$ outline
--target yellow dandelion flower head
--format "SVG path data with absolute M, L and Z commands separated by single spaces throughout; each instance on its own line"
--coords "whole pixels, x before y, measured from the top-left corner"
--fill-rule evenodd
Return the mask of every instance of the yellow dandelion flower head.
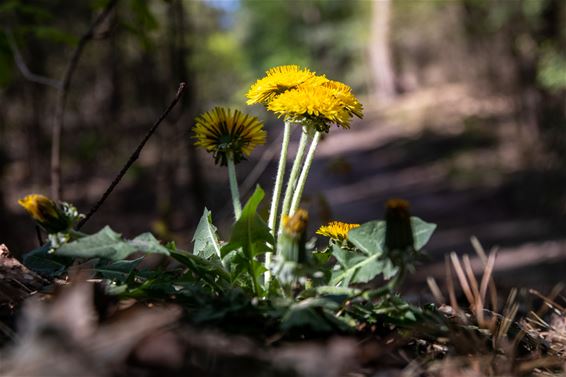
M 297 235 L 303 233 L 306 229 L 308 222 L 309 217 L 307 211 L 300 208 L 291 216 L 284 215 L 283 219 L 283 223 L 285 232 L 289 234 Z
M 286 120 L 299 123 L 306 125 L 312 125 L 319 131 L 327 132 L 331 124 L 335 124 L 344 128 L 350 128 L 351 114 L 346 110 L 342 101 L 335 95 L 335 91 L 327 86 L 319 85 L 310 85 L 306 84 L 300 86 L 295 89 L 284 92 L 272 100 L 268 105 L 268 110 L 272 111 L 280 117 L 284 117 Z
M 337 81 L 330 80 L 322 84 L 322 85 L 329 88 L 333 91 L 334 96 L 341 101 L 346 111 L 351 115 L 355 116 L 359 118 L 363 118 L 363 106 L 353 94 L 351 88 L 347 85 L 341 82 Z
M 56 208 L 56 203 L 47 197 L 43 195 L 37 194 L 26 195 L 24 198 L 18 200 L 18 204 L 20 204 L 33 219 L 37 221 L 45 221 L 48 216 L 56 217 L 58 216 L 58 212 Z
M 266 105 L 277 96 L 286 91 L 295 88 L 303 83 L 310 82 L 321 84 L 328 80 L 323 76 L 318 76 L 313 72 L 306 68 L 302 68 L 297 65 L 285 65 L 272 68 L 266 71 L 266 76 L 256 81 L 251 87 L 246 96 L 248 99 L 247 104 L 250 105 L 260 103 Z
M 316 234 L 322 235 L 338 241 L 344 241 L 348 239 L 348 232 L 352 229 L 356 228 L 360 226 L 360 224 L 353 224 L 336 221 L 331 221 L 328 225 L 320 227 L 316 232 Z
M 50 233 L 54 233 L 67 230 L 71 223 L 69 218 L 65 214 L 62 208 L 55 202 L 43 195 L 37 194 L 26 195 L 24 198 L 18 200 L 18 204 L 22 206 L 31 217 L 41 226 Z
M 257 118 L 237 110 L 216 107 L 211 110 L 202 114 L 195 119 L 195 124 L 193 128 L 194 133 L 197 140 L 195 145 L 203 148 L 213 155 L 216 163 L 226 166 L 229 155 L 237 163 L 249 156 L 253 150 L 257 145 L 264 144 L 266 140 L 266 133 L 263 127 L 263 123 Z

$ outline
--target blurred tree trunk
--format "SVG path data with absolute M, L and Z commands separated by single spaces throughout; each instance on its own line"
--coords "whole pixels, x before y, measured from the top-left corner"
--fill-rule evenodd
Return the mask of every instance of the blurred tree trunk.
M 196 73 L 187 64 L 190 56 L 192 43 L 187 41 L 187 34 L 194 40 L 198 37 L 190 22 L 191 18 L 186 16 L 183 0 L 176 0 L 174 4 L 177 8 L 178 26 L 179 30 L 178 37 L 178 53 L 177 58 L 178 80 L 187 82 L 188 88 L 186 93 L 182 98 L 182 103 L 184 110 L 184 118 L 187 125 L 191 125 L 198 112 L 198 105 L 196 97 L 197 89 Z M 193 196 L 193 207 L 199 216 L 205 204 L 206 197 L 204 189 L 206 182 L 197 153 L 194 141 L 186 132 L 187 128 L 183 128 L 183 133 L 185 137 L 190 178 L 189 189 Z
M 563 119 L 564 111 L 560 111 L 560 107 L 555 105 L 560 102 L 561 95 L 553 92 L 541 85 L 538 79 L 538 75 L 545 48 L 553 48 L 564 51 L 563 20 L 566 10 L 563 0 L 550 0 L 545 3 L 545 7 L 540 15 L 541 20 L 540 25 L 531 24 L 524 14 L 520 14 L 510 23 L 512 31 L 509 36 L 509 45 L 515 62 L 518 86 L 519 118 L 524 127 L 525 142 L 531 144 L 534 138 L 538 138 L 547 131 L 545 127 L 553 127 L 556 119 Z
M 33 186 L 39 185 L 45 177 L 46 166 L 41 166 L 44 161 L 41 149 L 44 144 L 44 137 L 42 123 L 44 118 L 44 104 L 46 96 L 46 87 L 40 84 L 28 82 L 23 86 L 29 112 L 24 121 L 25 125 L 26 163 L 26 181 L 31 182 Z M 29 68 L 33 72 L 40 75 L 45 76 L 46 71 L 45 67 L 46 55 L 41 43 L 34 37 L 30 37 L 27 41 L 26 48 L 26 56 Z
M 8 158 L 7 153 L 3 145 L 0 143 L 0 182 L 5 182 L 4 177 L 6 167 L 8 163 Z M 5 118 L 5 114 L 0 110 L 0 140 L 7 140 L 7 133 L 5 129 L 6 125 Z M 4 185 L 0 183 L 0 223 L 2 220 L 2 214 L 6 213 L 5 207 L 4 194 Z
M 205 184 L 199 159 L 189 132 L 189 127 L 197 112 L 195 89 L 196 80 L 193 72 L 187 63 L 190 55 L 190 49 L 187 43 L 186 34 L 191 35 L 189 20 L 186 16 L 183 0 L 175 0 L 170 3 L 168 12 L 169 32 L 169 43 L 171 74 L 171 82 L 177 84 L 181 82 L 187 82 L 188 87 L 181 100 L 181 104 L 176 113 L 175 128 L 170 128 L 173 134 L 169 135 L 170 145 L 179 145 L 179 137 L 183 138 L 188 168 L 187 188 L 179 188 L 182 193 L 190 192 L 190 197 L 189 209 L 180 207 L 174 198 L 175 205 L 171 209 L 182 209 L 184 220 L 196 222 L 205 202 L 204 184 Z M 168 174 L 169 181 L 166 185 L 169 192 L 173 198 L 184 197 L 179 194 L 175 196 L 179 168 L 182 164 L 179 158 L 184 155 L 181 153 L 174 153 L 174 161 L 170 161 L 171 167 Z M 167 153 L 172 154 L 169 149 Z M 196 225 L 190 223 L 189 226 Z
M 112 31 L 110 35 L 108 61 L 111 86 L 111 92 L 109 98 L 109 111 L 111 122 L 114 124 L 119 124 L 121 115 L 122 105 L 122 86 L 121 77 L 122 53 L 120 41 L 120 27 L 118 27 L 119 18 L 118 8 L 114 8 L 110 17 L 111 29 Z
M 386 101 L 391 99 L 396 95 L 395 82 L 395 74 L 392 63 L 390 37 L 391 9 L 391 0 L 374 0 L 372 3 L 371 28 L 371 34 L 369 50 L 370 69 L 372 73 L 374 85 L 373 92 L 378 100 Z

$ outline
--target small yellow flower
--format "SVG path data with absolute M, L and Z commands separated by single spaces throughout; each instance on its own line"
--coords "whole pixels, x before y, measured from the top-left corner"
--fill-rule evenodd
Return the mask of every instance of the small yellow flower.
M 17 201 L 35 221 L 49 233 L 55 233 L 65 231 L 70 227 L 71 223 L 70 219 L 65 214 L 58 204 L 45 196 L 37 194 L 31 194 Z
M 348 232 L 352 229 L 356 228 L 360 226 L 360 224 L 353 224 L 345 223 L 337 221 L 331 221 L 328 225 L 320 227 L 316 232 L 316 234 L 322 235 L 338 241 L 344 241 L 348 239 Z
M 255 117 L 244 113 L 238 110 L 228 109 L 220 107 L 216 107 L 211 110 L 198 116 L 195 120 L 195 124 L 193 128 L 197 141 L 195 145 L 202 147 L 213 155 L 216 163 L 226 166 L 228 155 L 232 157 L 236 163 L 249 156 L 253 150 L 257 145 L 264 144 L 266 140 L 266 133 L 263 128 L 263 123 Z
M 336 91 L 326 86 L 318 85 L 301 85 L 295 89 L 284 92 L 272 100 L 268 105 L 268 110 L 272 111 L 280 117 L 284 117 L 286 120 L 306 124 L 313 124 L 318 131 L 328 131 L 331 124 L 335 124 L 344 128 L 350 128 L 351 116 L 341 99 L 336 95 Z
M 277 96 L 304 83 L 309 82 L 319 85 L 328 80 L 322 76 L 318 76 L 313 72 L 306 68 L 302 69 L 297 65 L 285 65 L 272 68 L 266 72 L 266 76 L 256 81 L 251 87 L 246 96 L 248 99 L 247 104 L 250 105 L 260 103 L 266 105 Z

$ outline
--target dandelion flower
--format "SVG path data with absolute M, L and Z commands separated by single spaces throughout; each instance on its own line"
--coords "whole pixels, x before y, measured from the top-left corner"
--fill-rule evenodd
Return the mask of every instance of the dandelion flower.
M 39 225 L 49 233 L 55 233 L 67 230 L 71 226 L 72 221 L 65 213 L 64 209 L 55 202 L 43 195 L 37 194 L 32 194 L 18 200 L 18 202 L 35 221 Z
M 227 158 L 232 158 L 236 164 L 250 155 L 253 150 L 257 145 L 264 144 L 266 140 L 266 133 L 263 128 L 263 123 L 255 117 L 244 113 L 238 110 L 228 109 L 220 107 L 216 107 L 211 110 L 198 116 L 195 120 L 195 124 L 193 128 L 197 141 L 195 145 L 202 147 L 213 155 L 216 163 L 223 165 L 227 165 Z
M 297 65 L 285 65 L 272 68 L 266 71 L 266 76 L 256 81 L 251 87 L 246 95 L 248 99 L 247 104 L 250 105 L 260 103 L 266 105 L 277 96 L 304 83 L 309 82 L 319 85 L 328 80 L 323 76 L 318 76 L 313 72 L 306 68 L 302 69 Z
M 351 88 L 347 85 L 341 82 L 329 80 L 321 85 L 331 89 L 335 97 L 342 102 L 344 108 L 349 114 L 357 117 L 361 119 L 363 116 L 363 106 L 353 94 Z
M 328 225 L 320 227 L 316 232 L 316 234 L 322 235 L 338 241 L 344 241 L 348 239 L 348 232 L 352 229 L 356 228 L 360 226 L 360 224 L 355 224 L 345 223 L 337 221 L 331 221 Z
M 331 124 L 335 124 L 344 128 L 350 128 L 351 116 L 340 99 L 335 95 L 335 91 L 328 87 L 324 86 L 302 85 L 292 90 L 287 91 L 278 96 L 268 104 L 268 110 L 272 111 L 280 117 L 284 117 L 286 120 L 307 125 L 313 125 L 317 130 L 327 132 Z

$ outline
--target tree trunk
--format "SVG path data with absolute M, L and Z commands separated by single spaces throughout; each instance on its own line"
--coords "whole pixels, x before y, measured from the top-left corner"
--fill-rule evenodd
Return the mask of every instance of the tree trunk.
M 373 92 L 377 99 L 381 101 L 387 101 L 391 99 L 396 95 L 395 82 L 395 73 L 392 65 L 390 37 L 391 5 L 391 0 L 374 0 L 372 4 L 371 29 L 371 36 L 369 50 L 369 56 L 370 68 L 373 78 Z
M 177 21 L 177 61 L 176 65 L 177 71 L 177 81 L 186 81 L 188 86 L 186 95 L 182 99 L 182 103 L 184 111 L 183 116 L 186 125 L 191 125 L 198 112 L 198 105 L 196 99 L 196 95 L 197 91 L 195 74 L 187 64 L 188 59 L 191 54 L 191 43 L 187 41 L 187 35 L 194 39 L 197 38 L 195 31 L 192 30 L 190 20 L 186 16 L 183 0 L 176 0 L 173 5 L 176 9 Z M 192 195 L 192 206 L 199 215 L 204 206 L 206 197 L 204 189 L 206 182 L 193 140 L 187 134 L 184 128 L 182 134 L 185 134 L 186 147 L 190 179 L 188 188 Z

